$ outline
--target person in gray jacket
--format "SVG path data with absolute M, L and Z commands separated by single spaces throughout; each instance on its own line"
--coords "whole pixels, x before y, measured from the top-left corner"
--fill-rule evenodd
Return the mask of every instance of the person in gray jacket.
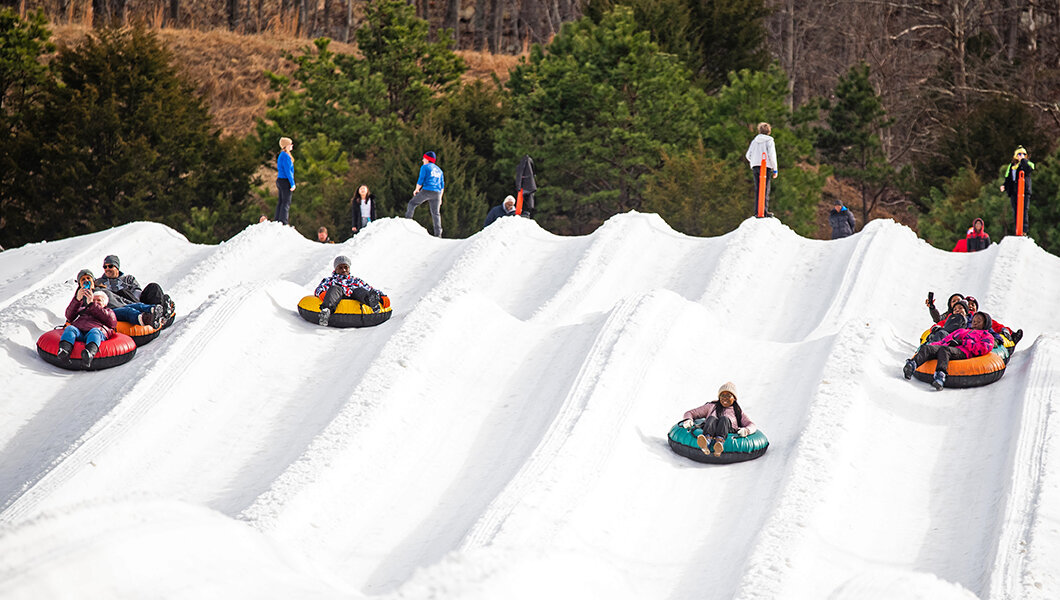
M 834 239 L 844 238 L 853 234 L 855 227 L 855 218 L 852 213 L 842 203 L 837 202 L 829 214 L 829 220 L 832 230 L 831 238 Z
M 167 308 L 171 303 L 156 283 L 148 284 L 147 298 L 142 297 L 146 294 L 134 276 L 120 272 L 120 258 L 116 255 L 109 255 L 104 258 L 103 276 L 95 280 L 94 287 L 106 290 L 109 298 L 108 307 L 114 311 L 117 320 L 150 327 L 161 328 L 169 316 Z

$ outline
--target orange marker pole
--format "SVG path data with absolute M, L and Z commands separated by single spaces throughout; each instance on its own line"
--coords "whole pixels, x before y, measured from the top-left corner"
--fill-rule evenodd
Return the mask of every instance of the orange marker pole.
M 523 210 L 523 202 L 524 200 L 523 189 L 520 189 L 517 194 L 517 198 L 516 202 L 515 213 L 517 215 L 521 215 Z
M 762 219 L 765 215 L 765 194 L 767 178 L 767 157 L 765 152 L 763 152 L 760 168 L 759 179 L 757 207 L 756 216 Z
M 1017 236 L 1024 236 L 1023 227 L 1024 217 L 1025 182 L 1024 178 L 1026 174 L 1020 170 L 1019 175 L 1017 192 L 1016 215 L 1016 225 L 1015 230 Z

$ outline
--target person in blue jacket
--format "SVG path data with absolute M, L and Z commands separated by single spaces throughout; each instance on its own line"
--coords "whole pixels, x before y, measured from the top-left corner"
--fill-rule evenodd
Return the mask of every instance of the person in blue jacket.
M 292 194 L 296 187 L 294 176 L 292 151 L 294 143 L 289 137 L 280 137 L 279 144 L 281 151 L 277 159 L 277 178 L 276 183 L 278 191 L 278 201 L 275 213 L 274 220 L 287 226 L 289 219 L 289 210 L 292 199 Z
M 488 226 L 498 219 L 505 216 L 511 216 L 515 215 L 515 199 L 512 195 L 507 195 L 501 205 L 493 206 L 488 212 L 484 222 L 483 228 Z
M 428 201 L 433 223 L 434 235 L 439 238 L 442 234 L 442 227 L 440 213 L 440 208 L 444 191 L 444 173 L 436 164 L 436 154 L 432 151 L 426 151 L 423 156 L 417 184 L 407 207 L 406 218 L 413 218 L 416 207 Z

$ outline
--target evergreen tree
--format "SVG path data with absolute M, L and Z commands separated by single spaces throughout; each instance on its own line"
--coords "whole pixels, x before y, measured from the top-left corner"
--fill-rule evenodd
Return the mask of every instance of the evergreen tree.
M 466 68 L 463 60 L 452 51 L 453 41 L 448 30 L 437 32 L 438 40 L 431 42 L 428 22 L 415 16 L 415 7 L 402 0 L 371 0 L 365 6 L 365 23 L 356 34 L 359 49 L 370 72 L 381 76 L 386 89 L 386 97 L 389 111 L 405 123 L 416 122 L 435 102 L 435 98 L 452 90 Z
M 734 182 L 725 188 L 736 211 L 724 213 L 745 218 L 753 213 L 754 199 L 753 175 L 745 155 L 749 142 L 755 137 L 757 123 L 770 122 L 776 145 L 779 177 L 772 182 L 770 209 L 784 222 L 802 235 L 811 236 L 817 231 L 816 208 L 822 197 L 822 189 L 831 168 L 814 166 L 812 133 L 799 123 L 803 120 L 812 119 L 812 114 L 797 117 L 789 111 L 784 100 L 787 88 L 787 76 L 778 66 L 773 65 L 764 71 L 743 70 L 729 74 L 729 83 L 707 100 L 704 136 L 707 147 L 728 164 L 736 177 L 725 176 L 724 181 Z M 731 221 L 727 227 L 735 227 L 739 221 Z
M 961 168 L 956 175 L 945 183 L 942 189 L 932 187 L 924 204 L 930 209 L 919 217 L 918 224 L 919 236 L 935 247 L 950 251 L 959 239 L 964 238 L 974 218 L 983 218 L 993 241 L 1000 241 L 1005 224 L 1003 219 L 1008 203 L 1007 196 L 992 184 L 986 185 L 973 168 Z
M 529 58 L 513 69 L 509 83 L 511 116 L 497 135 L 497 152 L 505 158 L 498 163 L 501 173 L 512 173 L 523 154 L 534 156 L 543 193 L 538 194 L 538 207 L 553 230 L 578 233 L 590 231 L 614 213 L 643 207 L 646 176 L 661 165 L 664 152 L 675 154 L 699 142 L 706 94 L 690 83 L 691 73 L 673 56 L 660 52 L 647 33 L 637 30 L 631 10 L 619 7 L 605 15 L 598 25 L 587 18 L 566 25 L 548 47 L 533 46 Z
M 43 12 L 32 12 L 23 21 L 14 10 L 3 7 L 0 11 L 0 233 L 0 242 L 5 248 L 32 239 L 34 228 L 27 212 L 31 208 L 24 193 L 24 182 L 18 175 L 22 169 L 32 168 L 32 163 L 26 161 L 28 153 L 37 143 L 32 131 L 27 131 L 25 125 L 39 106 L 41 94 L 49 87 L 52 79 L 51 73 L 41 58 L 43 54 L 54 50 Z
M 890 125 L 879 97 L 869 80 L 870 71 L 868 65 L 862 63 L 852 67 L 837 83 L 834 94 L 836 103 L 826 103 L 825 107 L 828 112 L 827 129 L 819 129 L 817 144 L 824 161 L 834 167 L 836 177 L 847 182 L 860 192 L 862 203 L 861 223 L 867 223 L 872 210 L 888 190 L 896 175 L 883 152 L 880 137 L 881 131 Z
M 715 90 L 726 84 L 730 72 L 744 70 L 765 70 L 769 64 L 765 21 L 771 12 L 762 0 L 586 0 L 585 14 L 598 23 L 617 6 L 626 6 L 632 9 L 638 29 L 650 32 L 652 39 L 662 51 L 678 56 L 692 72 L 695 80 L 708 90 Z
M 104 30 L 89 35 L 77 48 L 62 48 L 50 65 L 59 80 L 43 97 L 41 109 L 25 124 L 38 142 L 28 149 L 19 173 L 29 226 L 22 241 L 44 237 L 65 237 L 144 219 L 159 221 L 179 229 L 189 222 L 192 207 L 218 213 L 218 223 L 238 216 L 246 198 L 255 161 L 240 141 L 222 141 L 196 91 L 178 76 L 169 54 L 153 34 L 140 29 Z
M 285 54 L 297 66 L 291 77 L 266 72 L 272 89 L 279 92 L 279 96 L 271 101 L 264 120 L 258 120 L 259 151 L 272 166 L 279 151 L 278 140 L 284 136 L 297 140 L 310 140 L 321 134 L 349 149 L 352 156 L 364 157 L 370 149 L 382 143 L 388 132 L 397 126 L 398 121 L 388 110 L 386 86 L 381 75 L 371 73 L 366 62 L 352 55 L 334 53 L 330 48 L 330 39 L 316 39 L 313 48 L 305 48 L 301 55 Z

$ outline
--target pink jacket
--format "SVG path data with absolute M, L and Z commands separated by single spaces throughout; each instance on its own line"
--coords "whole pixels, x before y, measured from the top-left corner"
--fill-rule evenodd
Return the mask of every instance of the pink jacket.
M 87 332 L 94 328 L 101 328 L 108 339 L 116 326 L 116 316 L 113 310 L 90 303 L 87 306 L 75 296 L 66 309 L 65 314 L 67 321 L 83 332 Z
M 931 343 L 931 345 L 950 346 L 957 348 L 968 358 L 984 355 L 992 351 L 995 345 L 994 337 L 990 331 L 973 329 L 958 329 L 939 341 Z
M 722 416 L 728 418 L 734 430 L 740 427 L 747 427 L 752 434 L 756 429 L 754 422 L 749 417 L 746 411 L 742 411 L 742 423 L 737 423 L 734 408 L 730 406 L 722 411 Z M 716 406 L 721 407 L 713 401 L 688 411 L 684 415 L 684 419 L 693 419 L 706 418 L 713 414 Z

